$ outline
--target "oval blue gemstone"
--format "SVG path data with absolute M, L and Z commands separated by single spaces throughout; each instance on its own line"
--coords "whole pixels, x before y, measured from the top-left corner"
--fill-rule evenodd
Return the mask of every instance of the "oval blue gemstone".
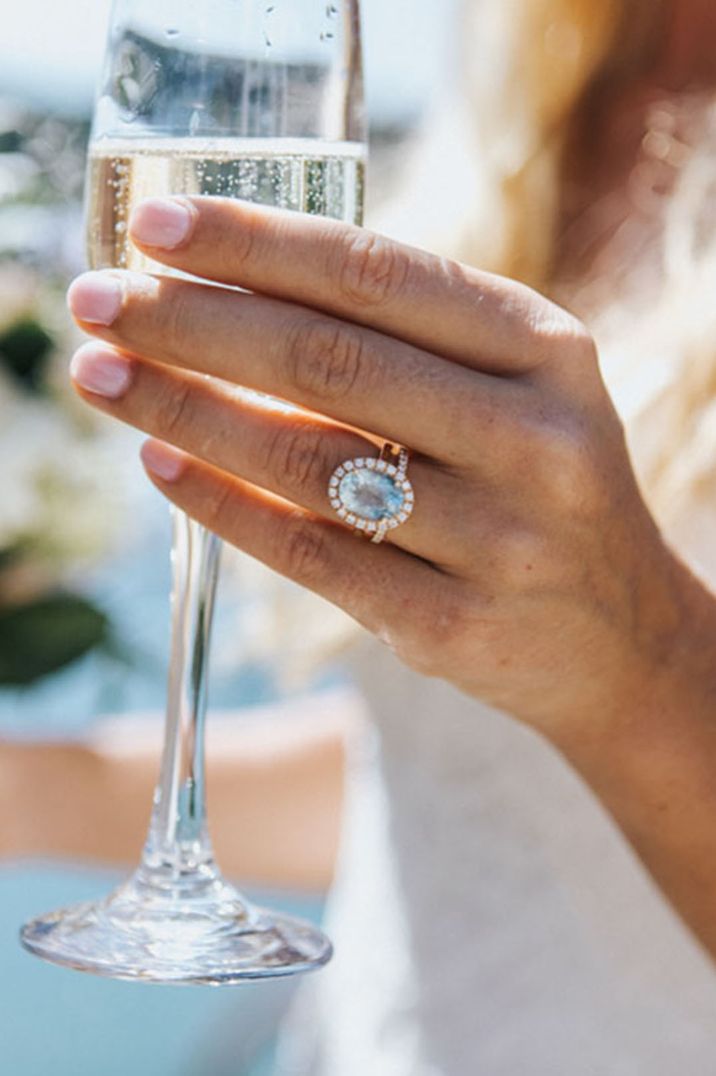
M 339 488 L 339 498 L 346 509 L 360 518 L 376 522 L 393 517 L 402 510 L 404 503 L 404 494 L 391 477 L 381 473 L 365 469 L 359 469 L 349 473 L 342 478 Z

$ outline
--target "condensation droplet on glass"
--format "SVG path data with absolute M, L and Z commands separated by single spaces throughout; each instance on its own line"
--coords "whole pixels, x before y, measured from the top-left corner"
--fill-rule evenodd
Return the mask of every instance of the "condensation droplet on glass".
M 165 36 L 171 38 L 179 35 L 180 31 L 178 28 L 170 27 L 165 29 Z
M 331 4 L 326 4 L 326 18 L 334 18 L 338 13 L 338 9 L 335 5 Z

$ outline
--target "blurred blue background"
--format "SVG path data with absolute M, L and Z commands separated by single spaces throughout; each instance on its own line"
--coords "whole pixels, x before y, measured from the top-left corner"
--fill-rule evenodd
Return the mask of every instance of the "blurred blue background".
M 82 469 L 82 421 L 64 398 L 64 368 L 75 339 L 64 312 L 62 294 L 69 278 L 82 268 L 81 197 L 84 146 L 109 9 L 108 0 L 26 0 L 3 9 L 0 43 L 0 352 L 18 368 L 0 384 L 0 450 L 3 460 L 4 527 L 11 526 L 13 511 L 28 514 L 22 475 L 42 450 L 64 461 L 66 471 Z M 117 877 L 111 872 L 80 867 L 0 862 L 0 1075 L 5 1076 L 117 1076 L 131 1072 L 156 1076 L 271 1076 L 271 1032 L 291 992 L 287 984 L 252 986 L 241 990 L 167 989 L 97 980 L 41 964 L 18 949 L 17 929 L 26 918 L 59 905 L 104 894 Z M 0 686 L 0 737 L 80 737 L 99 713 L 160 709 L 164 695 L 169 579 L 166 507 L 143 484 L 133 459 L 137 436 L 128 431 L 105 443 L 101 430 L 84 434 L 96 437 L 95 462 L 112 458 L 122 496 L 107 506 L 108 529 L 123 527 L 122 546 L 81 519 L 81 508 L 92 496 L 91 479 L 62 490 L 59 533 L 71 544 L 90 535 L 96 546 L 78 574 L 82 599 L 107 617 L 120 648 L 100 648 L 25 686 Z M 449 68 L 453 0 L 363 0 L 369 109 L 378 153 L 388 152 L 417 124 Z M 212 679 L 212 705 L 233 708 L 269 700 L 278 692 L 270 662 L 255 660 L 236 670 L 225 663 Z M 32 571 L 24 563 L 0 577 L 0 603 L 41 589 L 50 555 L 61 562 L 63 550 L 33 550 Z M 318 920 L 322 902 L 288 894 L 259 897 Z M 40 363 L 54 394 L 35 393 L 30 381 Z M 0 570 L 6 569 L 4 535 L 0 525 Z M 74 423 L 71 440 L 65 426 Z

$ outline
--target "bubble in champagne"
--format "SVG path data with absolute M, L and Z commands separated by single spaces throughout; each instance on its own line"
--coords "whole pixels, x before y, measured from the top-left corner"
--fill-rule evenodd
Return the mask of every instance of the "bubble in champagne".
M 129 242 L 127 225 L 133 205 L 147 197 L 165 194 L 218 195 L 361 223 L 363 202 L 364 148 L 361 144 L 261 139 L 198 139 L 104 140 L 90 150 L 89 231 L 89 260 L 94 268 L 115 267 L 143 270 L 158 267 Z

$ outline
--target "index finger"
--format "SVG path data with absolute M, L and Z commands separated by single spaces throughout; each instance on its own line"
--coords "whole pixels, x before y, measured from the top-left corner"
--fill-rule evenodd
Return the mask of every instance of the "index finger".
M 565 312 L 525 285 L 477 270 L 338 221 L 217 197 L 179 197 L 146 201 L 136 208 L 129 225 L 132 241 L 155 260 L 192 275 L 297 302 L 378 330 L 457 362 L 488 373 L 512 375 L 528 372 L 554 358 L 554 338 L 578 323 Z

